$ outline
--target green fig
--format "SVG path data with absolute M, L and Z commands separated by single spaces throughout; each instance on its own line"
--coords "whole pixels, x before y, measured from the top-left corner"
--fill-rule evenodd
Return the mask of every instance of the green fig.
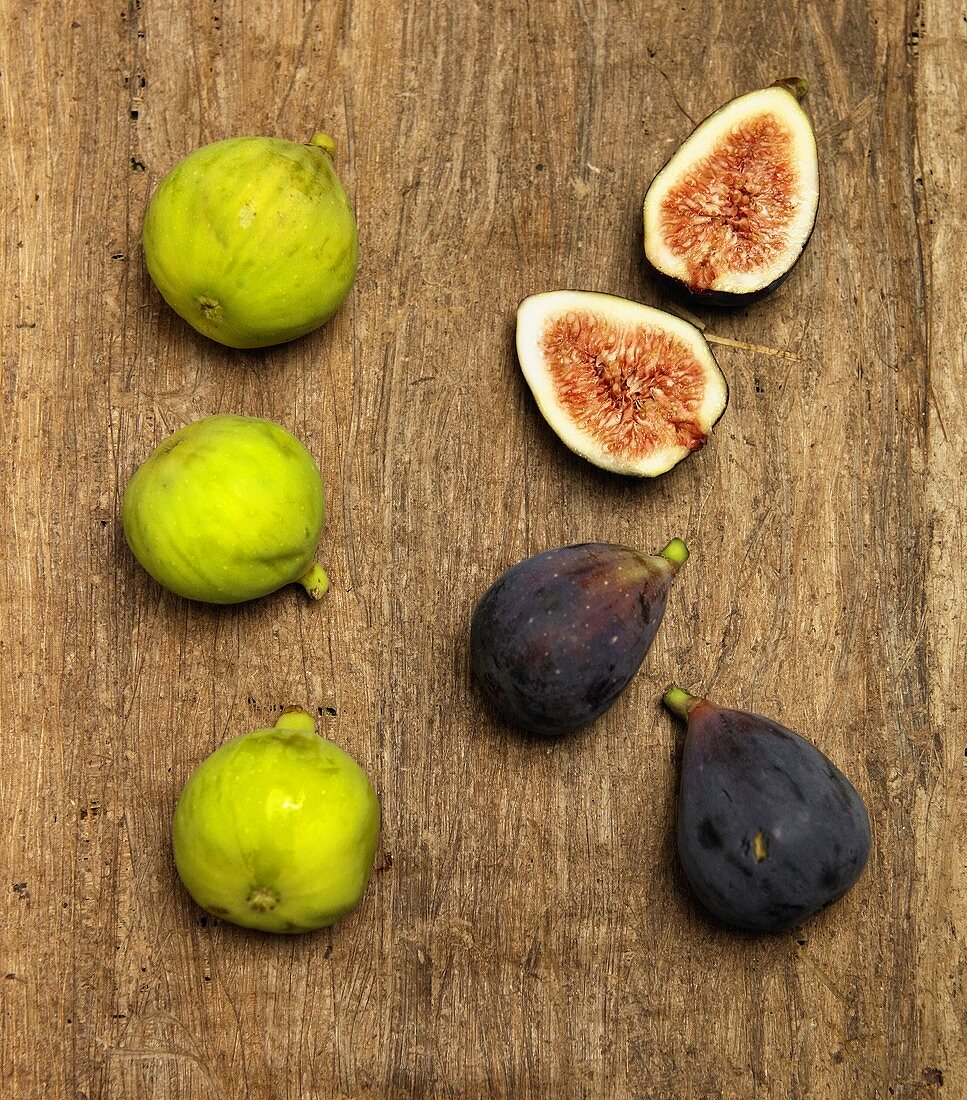
M 304 932 L 327 926 L 358 905 L 373 867 L 380 822 L 379 804 L 368 776 L 348 753 L 315 733 L 313 717 L 300 708 L 287 708 L 274 726 L 233 738 L 206 758 L 190 776 L 180 796 L 173 819 L 172 842 L 176 869 L 188 893 L 206 912 L 240 926 L 278 933 Z
M 201 147 L 180 161 L 163 179 L 147 207 L 143 230 L 143 248 L 148 271 L 167 303 L 203 335 L 234 348 L 256 348 L 292 340 L 321 326 L 338 310 L 354 282 L 358 259 L 358 236 L 354 214 L 332 165 L 333 140 L 319 133 L 306 145 L 270 137 L 246 137 L 221 141 Z
M 291 583 L 299 582 L 313 598 L 320 598 L 328 588 L 328 578 L 314 558 L 324 519 L 324 489 L 318 466 L 303 444 L 283 427 L 267 419 L 217 414 L 184 426 L 159 444 L 133 476 L 126 489 L 122 506 L 122 521 L 127 542 L 138 561 L 156 581 L 182 597 L 209 603 L 232 604 L 263 596 Z

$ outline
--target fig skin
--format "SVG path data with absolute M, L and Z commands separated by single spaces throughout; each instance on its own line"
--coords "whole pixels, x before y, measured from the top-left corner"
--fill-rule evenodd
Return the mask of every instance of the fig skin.
M 260 418 L 218 414 L 189 424 L 162 441 L 134 474 L 124 494 L 121 518 L 126 539 L 137 560 L 156 581 L 184 598 L 215 604 L 234 604 L 266 595 L 296 581 L 316 600 L 325 593 L 329 580 L 314 558 L 325 515 L 323 481 L 314 459 L 298 439 L 277 423 Z
M 508 723 L 530 733 L 553 737 L 588 725 L 611 707 L 636 674 L 659 628 L 671 582 L 689 554 L 682 540 L 675 539 L 657 556 L 646 555 L 629 547 L 599 543 L 578 544 L 537 554 L 510 568 L 491 585 L 473 612 L 470 636 L 471 668 L 487 696 Z
M 274 727 L 235 737 L 207 757 L 192 773 L 178 800 L 172 827 L 173 854 L 180 879 L 195 902 L 212 915 L 243 927 L 278 933 L 301 933 L 328 926 L 359 904 L 372 871 L 380 824 L 380 806 L 368 776 L 348 753 L 315 733 L 313 717 L 299 708 L 287 708 Z
M 306 145 L 271 137 L 248 137 L 224 140 L 201 147 L 183 159 L 164 178 L 147 206 L 142 236 L 146 267 L 163 297 L 174 310 L 204 336 L 232 348 L 258 348 L 293 340 L 321 326 L 338 310 L 353 284 L 358 262 L 358 233 L 353 211 L 332 166 L 333 140 L 319 133 Z
M 673 685 L 662 698 L 666 707 L 689 724 L 682 756 L 677 828 L 678 853 L 684 872 L 697 897 L 710 912 L 731 926 L 761 932 L 776 932 L 796 926 L 837 900 L 856 883 L 868 862 L 871 840 L 869 820 L 863 799 L 848 778 L 814 745 L 776 722 L 753 713 L 722 708 Z
M 769 296 L 789 278 L 806 249 L 815 229 L 815 222 L 813 228 L 788 270 L 768 285 L 757 291 L 745 293 L 735 293 L 711 290 L 707 291 L 695 291 L 686 284 L 669 276 L 655 267 L 646 259 L 645 263 L 652 276 L 666 294 L 700 307 L 710 307 L 716 309 L 731 310 L 755 303 Z
M 767 284 L 757 289 L 735 292 L 718 289 L 700 289 L 693 286 L 685 279 L 671 275 L 654 262 L 651 253 L 651 241 L 655 231 L 649 229 L 648 204 L 651 191 L 670 169 L 672 163 L 683 149 L 706 127 L 743 100 L 750 100 L 761 93 L 752 92 L 730 100 L 699 122 L 653 178 L 644 201 L 644 229 L 645 265 L 666 293 L 674 297 L 682 298 L 694 305 L 732 309 L 757 302 L 772 293 L 786 281 L 797 265 L 812 238 L 815 229 L 821 189 L 817 166 L 815 180 L 815 201 L 808 231 L 797 251 L 787 253 L 785 269 Z M 811 123 L 799 104 L 808 93 L 808 83 L 804 77 L 795 76 L 777 80 L 766 90 L 777 89 L 788 94 L 805 123 L 809 139 L 809 156 L 814 163 L 818 161 L 815 138 Z

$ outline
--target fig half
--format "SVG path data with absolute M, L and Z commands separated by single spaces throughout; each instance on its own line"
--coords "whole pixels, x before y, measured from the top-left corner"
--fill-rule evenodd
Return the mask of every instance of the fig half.
M 605 294 L 573 291 L 557 291 L 527 297 L 517 312 L 517 348 L 521 369 L 547 422 L 570 449 L 599 467 L 628 476 L 653 477 L 662 474 L 705 444 L 711 429 L 727 406 L 728 386 L 700 330 L 680 318 L 641 304 Z
M 698 125 L 652 182 L 644 200 L 644 250 L 651 267 L 696 299 L 723 305 L 743 304 L 769 293 L 785 279 L 804 250 L 814 227 L 819 195 L 818 157 L 812 125 L 799 103 L 809 88 L 804 78 L 792 77 L 732 100 Z

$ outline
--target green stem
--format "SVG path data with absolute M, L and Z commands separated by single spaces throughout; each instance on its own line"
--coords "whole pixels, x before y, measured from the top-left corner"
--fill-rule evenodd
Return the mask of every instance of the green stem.
M 686 562 L 689 556 L 689 552 L 684 542 L 678 538 L 673 538 L 664 549 L 660 552 L 660 556 L 669 562 L 675 572 Z
M 273 728 L 297 730 L 304 732 L 314 733 L 316 728 L 315 721 L 310 713 L 299 707 L 290 706 L 285 708 Z
M 704 700 L 699 697 L 693 696 L 684 689 L 676 685 L 671 685 L 662 696 L 662 701 L 666 708 L 682 720 L 687 722 L 691 711 Z
M 331 157 L 333 156 L 336 148 L 335 141 L 328 135 L 322 132 L 316 132 L 308 144 L 321 149 Z
M 786 90 L 795 97 L 799 102 L 808 94 L 808 82 L 805 77 L 797 76 L 780 79 L 774 82 L 773 86 L 782 88 Z
M 305 589 L 311 598 L 315 600 L 322 599 L 329 587 L 329 577 L 318 563 L 314 563 L 298 581 Z

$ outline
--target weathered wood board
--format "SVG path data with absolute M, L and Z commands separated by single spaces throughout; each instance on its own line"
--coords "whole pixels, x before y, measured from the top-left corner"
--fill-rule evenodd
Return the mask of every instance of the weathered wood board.
M 21 1098 L 448 1097 L 950 1097 L 967 1095 L 965 797 L 965 336 L 967 17 L 962 5 L 752 0 L 644 4 L 578 0 L 378 3 L 137 0 L 70 5 L 0 0 L 2 512 L 6 522 L 0 607 L 2 798 L 0 1092 Z M 699 313 L 731 385 L 731 405 L 707 449 L 653 484 L 630 483 L 596 471 L 565 450 L 538 414 L 515 365 L 512 317 L 522 295 L 567 285 L 668 304 L 641 264 L 640 204 L 649 179 L 699 118 L 732 96 L 797 71 L 808 77 L 824 185 L 817 232 L 796 272 L 772 298 L 734 313 Z M 147 198 L 168 167 L 202 142 L 256 132 L 305 139 L 327 129 L 360 223 L 362 262 L 352 297 L 324 331 L 268 352 L 235 353 L 202 340 L 167 309 L 145 274 L 138 235 Z M 762 711 L 813 738 L 855 781 L 871 807 L 875 845 L 868 873 L 847 899 L 796 932 L 768 938 L 732 934 L 705 917 L 686 891 L 672 845 L 677 728 L 656 703 L 671 677 L 725 703 Z M 170 813 L 189 770 L 227 737 L 270 722 L 285 702 L 318 708 L 321 728 L 371 771 L 385 814 L 376 875 L 359 910 L 320 935 L 272 940 L 203 919 L 178 885 L 169 851 Z M 119 496 L 134 469 L 163 434 L 217 410 L 272 416 L 305 438 L 326 476 L 330 510 L 322 550 L 334 584 L 323 606 L 292 589 L 235 610 L 191 605 L 163 592 L 132 562 L 118 524 Z M 591 537 L 657 549 L 675 534 L 691 546 L 657 641 L 634 685 L 591 731 L 549 744 L 499 726 L 467 675 L 468 614 L 492 577 L 529 552 Z

